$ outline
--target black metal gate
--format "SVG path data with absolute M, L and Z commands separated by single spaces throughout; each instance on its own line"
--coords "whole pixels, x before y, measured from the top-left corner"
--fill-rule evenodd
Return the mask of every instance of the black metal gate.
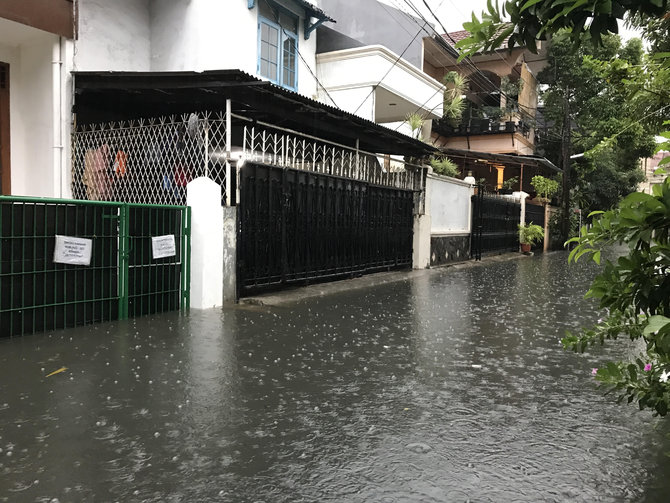
M 251 163 L 246 163 L 240 172 L 239 234 L 238 245 L 238 283 L 241 296 L 264 290 L 280 288 L 285 285 L 299 284 L 384 270 L 411 267 L 412 258 L 413 208 L 414 195 L 412 191 L 372 185 L 364 182 L 311 172 Z
M 526 203 L 525 210 L 525 222 L 528 224 L 535 224 L 541 226 L 543 229 L 545 225 L 545 210 L 544 206 L 540 206 L 535 204 Z
M 501 253 L 507 251 L 517 251 L 519 246 L 519 236 L 518 227 L 521 215 L 521 204 L 516 200 L 486 193 L 480 185 L 472 199 L 472 205 L 473 209 L 471 243 L 471 257 L 480 260 L 483 253 Z

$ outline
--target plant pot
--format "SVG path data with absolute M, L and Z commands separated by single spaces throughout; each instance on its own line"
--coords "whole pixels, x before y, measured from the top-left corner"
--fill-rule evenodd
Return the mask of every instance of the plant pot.
M 531 244 L 527 243 L 522 243 L 520 244 L 521 252 L 524 253 L 529 253 L 531 250 Z

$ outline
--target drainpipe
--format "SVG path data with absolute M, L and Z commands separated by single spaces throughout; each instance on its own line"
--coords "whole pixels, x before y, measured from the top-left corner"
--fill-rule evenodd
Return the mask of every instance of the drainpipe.
M 62 37 L 59 36 L 57 41 L 53 43 L 52 54 L 52 118 L 53 140 L 53 172 L 54 196 L 59 198 L 63 196 L 63 185 L 62 181 L 64 164 L 63 161 L 64 150 L 62 138 L 62 54 Z

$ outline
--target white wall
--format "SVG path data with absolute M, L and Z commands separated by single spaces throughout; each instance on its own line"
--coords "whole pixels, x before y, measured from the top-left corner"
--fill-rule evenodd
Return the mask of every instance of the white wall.
M 429 195 L 431 222 L 431 234 L 457 234 L 470 232 L 471 198 L 473 191 L 470 185 L 458 179 L 431 174 L 427 178 L 427 189 Z
M 82 0 L 79 4 L 79 38 L 76 43 L 75 70 L 84 71 L 108 70 L 117 71 L 199 71 L 225 69 L 239 69 L 256 76 L 258 51 L 257 7 L 250 10 L 244 0 L 118 0 L 111 1 L 95 0 Z M 298 92 L 309 97 L 316 96 L 316 83 L 311 73 L 316 71 L 316 33 L 311 34 L 309 41 L 304 39 L 303 19 L 299 23 L 298 49 L 302 57 L 298 59 Z M 303 16 L 293 2 L 283 2 L 286 7 Z
M 318 99 L 324 103 L 334 106 L 368 120 L 375 121 L 375 94 L 372 90 L 372 86 L 361 87 L 329 91 L 327 96 L 321 89 Z
M 80 71 L 98 71 L 102 70 L 119 71 L 150 71 L 150 61 L 151 30 L 149 0 L 83 0 L 78 2 L 79 16 L 79 36 L 76 45 L 74 69 Z
M 0 33 L 0 61 L 10 64 L 10 135 L 11 163 L 11 191 L 13 195 L 52 196 L 58 195 L 60 189 L 55 183 L 54 169 L 52 63 L 52 48 L 58 37 L 36 29 L 26 27 L 21 43 L 14 45 L 9 41 L 5 42 Z

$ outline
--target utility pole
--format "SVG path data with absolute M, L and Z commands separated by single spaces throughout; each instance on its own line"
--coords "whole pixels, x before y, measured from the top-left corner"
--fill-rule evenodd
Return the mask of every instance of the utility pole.
M 571 161 L 570 157 L 571 145 L 571 126 L 569 98 L 570 90 L 566 87 L 563 103 L 563 123 L 561 139 L 561 152 L 563 176 L 562 192 L 563 208 L 563 212 L 561 222 L 561 230 L 563 235 L 563 239 L 567 240 L 569 231 L 570 207 L 570 175 Z

